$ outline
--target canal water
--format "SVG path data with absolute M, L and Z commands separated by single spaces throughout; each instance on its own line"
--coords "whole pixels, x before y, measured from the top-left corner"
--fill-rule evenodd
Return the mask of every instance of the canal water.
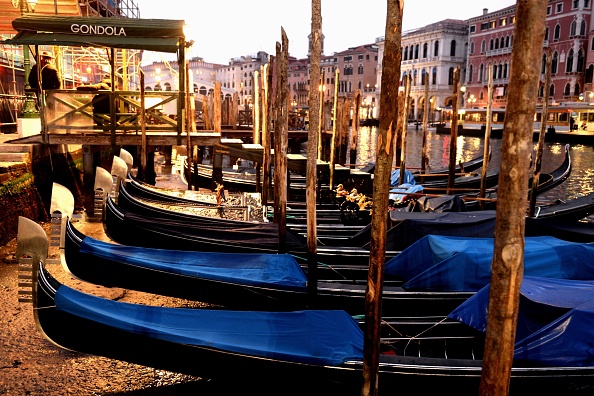
M 539 195 L 539 201 L 545 201 L 566 200 L 589 194 L 594 191 L 594 147 L 579 144 L 569 146 L 572 163 L 572 169 L 570 177 L 559 186 Z M 448 167 L 450 159 L 450 134 L 436 134 L 434 129 L 429 129 L 427 136 L 427 151 L 430 169 L 439 169 Z M 357 164 L 362 164 L 374 161 L 377 141 L 377 127 L 362 127 L 358 134 Z M 408 169 L 412 171 L 420 169 L 423 133 L 421 129 L 412 128 L 407 129 L 405 162 Z M 483 138 L 463 136 L 458 136 L 456 163 L 464 162 L 483 155 L 484 149 Z M 556 169 L 563 162 L 565 154 L 565 143 L 545 142 L 543 152 L 541 171 L 547 173 Z M 501 139 L 491 139 L 492 156 L 489 165 L 489 170 L 499 169 L 501 147 Z M 536 158 L 536 143 L 534 143 L 533 159 Z

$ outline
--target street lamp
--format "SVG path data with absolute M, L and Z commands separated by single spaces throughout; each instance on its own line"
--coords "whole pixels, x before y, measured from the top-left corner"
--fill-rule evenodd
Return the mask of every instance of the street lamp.
M 24 88 L 26 97 L 23 112 L 23 118 L 35 118 L 40 117 L 35 106 L 35 101 L 30 91 L 30 86 L 28 81 L 31 65 L 28 45 L 23 45 L 23 56 L 24 78 Z M 21 16 L 23 16 L 30 12 L 34 12 L 38 0 L 11 0 L 12 6 L 15 8 L 20 8 Z

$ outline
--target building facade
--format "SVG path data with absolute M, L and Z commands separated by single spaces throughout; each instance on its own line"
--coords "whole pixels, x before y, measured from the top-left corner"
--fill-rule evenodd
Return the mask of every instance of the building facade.
M 549 92 L 551 104 L 582 102 L 592 100 L 592 76 L 594 69 L 594 40 L 591 32 L 592 14 L 591 0 L 557 0 L 548 3 L 541 69 L 541 79 L 538 95 L 538 105 L 542 105 L 546 88 Z M 511 57 L 513 42 L 514 24 L 522 22 L 516 20 L 515 5 L 507 8 L 490 13 L 485 9 L 482 15 L 468 20 L 469 30 L 469 53 L 467 64 L 466 91 L 464 95 L 465 105 L 470 108 L 483 108 L 487 106 L 488 94 L 489 68 L 493 68 L 493 108 L 505 108 L 507 103 L 507 93 L 511 68 Z M 551 82 L 549 87 L 544 86 L 546 67 L 546 57 L 549 49 L 552 57 Z
M 269 55 L 265 52 L 261 51 L 253 56 L 244 56 L 232 59 L 229 64 L 218 67 L 216 73 L 216 81 L 221 82 L 223 90 L 230 92 L 238 92 L 239 100 L 239 105 L 247 106 L 254 101 L 254 71 L 261 73 L 262 66 L 269 62 Z
M 466 21 L 450 19 L 446 19 L 402 34 L 402 47 L 401 80 L 395 83 L 402 85 L 404 79 L 410 77 L 411 84 L 408 120 L 422 120 L 426 101 L 429 100 L 429 109 L 428 118 L 429 122 L 438 121 L 442 116 L 441 112 L 451 106 L 453 95 L 453 81 L 454 71 L 457 67 L 461 67 L 461 82 L 464 75 L 468 40 L 468 26 Z M 381 91 L 381 63 L 383 59 L 384 41 L 380 39 L 380 52 L 377 75 L 378 79 L 377 84 Z M 425 97 L 425 81 L 429 78 L 428 97 Z

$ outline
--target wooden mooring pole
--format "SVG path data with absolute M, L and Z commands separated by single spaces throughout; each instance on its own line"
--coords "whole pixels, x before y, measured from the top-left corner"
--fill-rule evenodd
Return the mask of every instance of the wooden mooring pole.
M 514 25 L 514 42 L 511 58 L 512 67 L 509 82 L 508 101 L 501 145 L 501 155 L 493 255 L 485 346 L 479 394 L 483 396 L 490 395 L 509 395 L 511 371 L 513 359 L 521 284 L 523 275 L 525 217 L 528 186 L 528 163 L 532 147 L 533 126 L 542 55 L 541 49 L 544 38 L 547 0 L 518 0 L 516 6 L 516 19 L 523 22 Z
M 449 173 L 446 193 L 449 194 L 454 187 L 455 182 L 456 164 L 457 146 L 458 124 L 458 105 L 460 93 L 460 68 L 459 66 L 454 70 L 453 81 L 452 112 L 451 121 L 451 128 L 449 154 Z
M 321 118 L 321 93 L 314 90 L 318 87 L 312 85 L 321 81 L 321 77 L 322 29 L 321 0 L 312 0 L 311 48 L 310 87 L 309 103 L 310 115 L 310 123 L 308 135 L 306 175 L 307 238 L 308 287 L 308 305 L 314 308 L 317 292 L 317 233 L 316 198 L 317 176 L 317 160 L 320 154 L 318 150 Z
M 394 155 L 395 143 L 399 122 L 398 117 L 407 117 L 402 111 L 401 105 L 398 101 L 398 84 L 393 84 L 400 79 L 402 21 L 404 0 L 387 0 L 387 12 L 385 34 L 385 49 L 382 64 L 382 88 L 380 98 L 380 108 L 382 112 L 380 119 L 377 138 L 376 159 L 376 165 L 374 173 L 369 267 L 365 305 L 364 352 L 362 396 L 378 395 L 379 377 L 380 333 L 382 310 L 383 277 L 385 261 L 387 225 L 388 199 L 391 171 Z
M 529 216 L 534 218 L 536 202 L 536 192 L 539 182 L 541 170 L 542 157 L 544 148 L 544 143 L 547 126 L 548 110 L 550 94 L 550 88 L 552 61 L 551 49 L 548 47 L 546 54 L 546 67 L 545 74 L 543 107 L 541 117 L 541 123 L 534 167 L 533 176 L 533 180 L 529 197 L 530 198 L 529 205 Z
M 484 140 L 483 163 L 481 175 L 481 181 L 479 193 L 479 198 L 484 198 L 486 191 L 486 178 L 489 161 L 490 142 L 493 96 L 493 64 L 491 63 L 488 67 L 488 77 L 487 100 L 487 106 L 485 130 Z M 484 200 L 479 202 L 481 209 L 484 207 Z

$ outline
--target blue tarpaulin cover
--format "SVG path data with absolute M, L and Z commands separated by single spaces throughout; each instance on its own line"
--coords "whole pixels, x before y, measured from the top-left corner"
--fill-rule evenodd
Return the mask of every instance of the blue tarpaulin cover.
M 390 182 L 390 186 L 392 187 L 396 187 L 400 185 L 400 169 L 396 169 L 391 172 Z M 411 186 L 416 184 L 416 180 L 411 172 L 405 169 L 404 172 L 404 179 L 402 184 L 407 184 L 411 185 Z
M 361 360 L 363 355 L 363 333 L 353 318 L 343 311 L 337 310 L 312 310 L 288 312 L 238 311 L 174 308 L 150 306 L 113 301 L 80 292 L 66 286 L 60 286 L 55 297 L 56 308 L 61 311 L 140 335 L 176 343 L 213 348 L 226 351 L 286 361 L 320 365 L 338 365 L 350 360 Z
M 257 286 L 268 286 L 272 285 L 292 290 L 306 290 L 307 277 L 292 255 L 286 254 L 226 253 L 155 249 L 114 244 L 100 241 L 87 236 L 82 242 L 80 249 L 81 253 L 89 254 L 137 266 L 189 276 Z
M 591 344 L 594 339 L 594 281 L 580 281 L 561 279 L 542 278 L 525 276 L 522 283 L 514 358 L 553 366 L 594 366 L 594 349 Z M 486 328 L 488 310 L 489 286 L 487 285 L 452 312 L 448 317 L 464 323 L 484 333 Z
M 474 238 L 428 235 L 413 244 L 386 263 L 385 273 L 405 279 L 403 287 L 409 290 L 461 291 L 477 291 L 490 281 L 494 238 Z M 553 278 L 590 280 L 594 279 L 594 244 L 569 242 L 552 237 L 525 237 L 524 266 L 524 275 Z

